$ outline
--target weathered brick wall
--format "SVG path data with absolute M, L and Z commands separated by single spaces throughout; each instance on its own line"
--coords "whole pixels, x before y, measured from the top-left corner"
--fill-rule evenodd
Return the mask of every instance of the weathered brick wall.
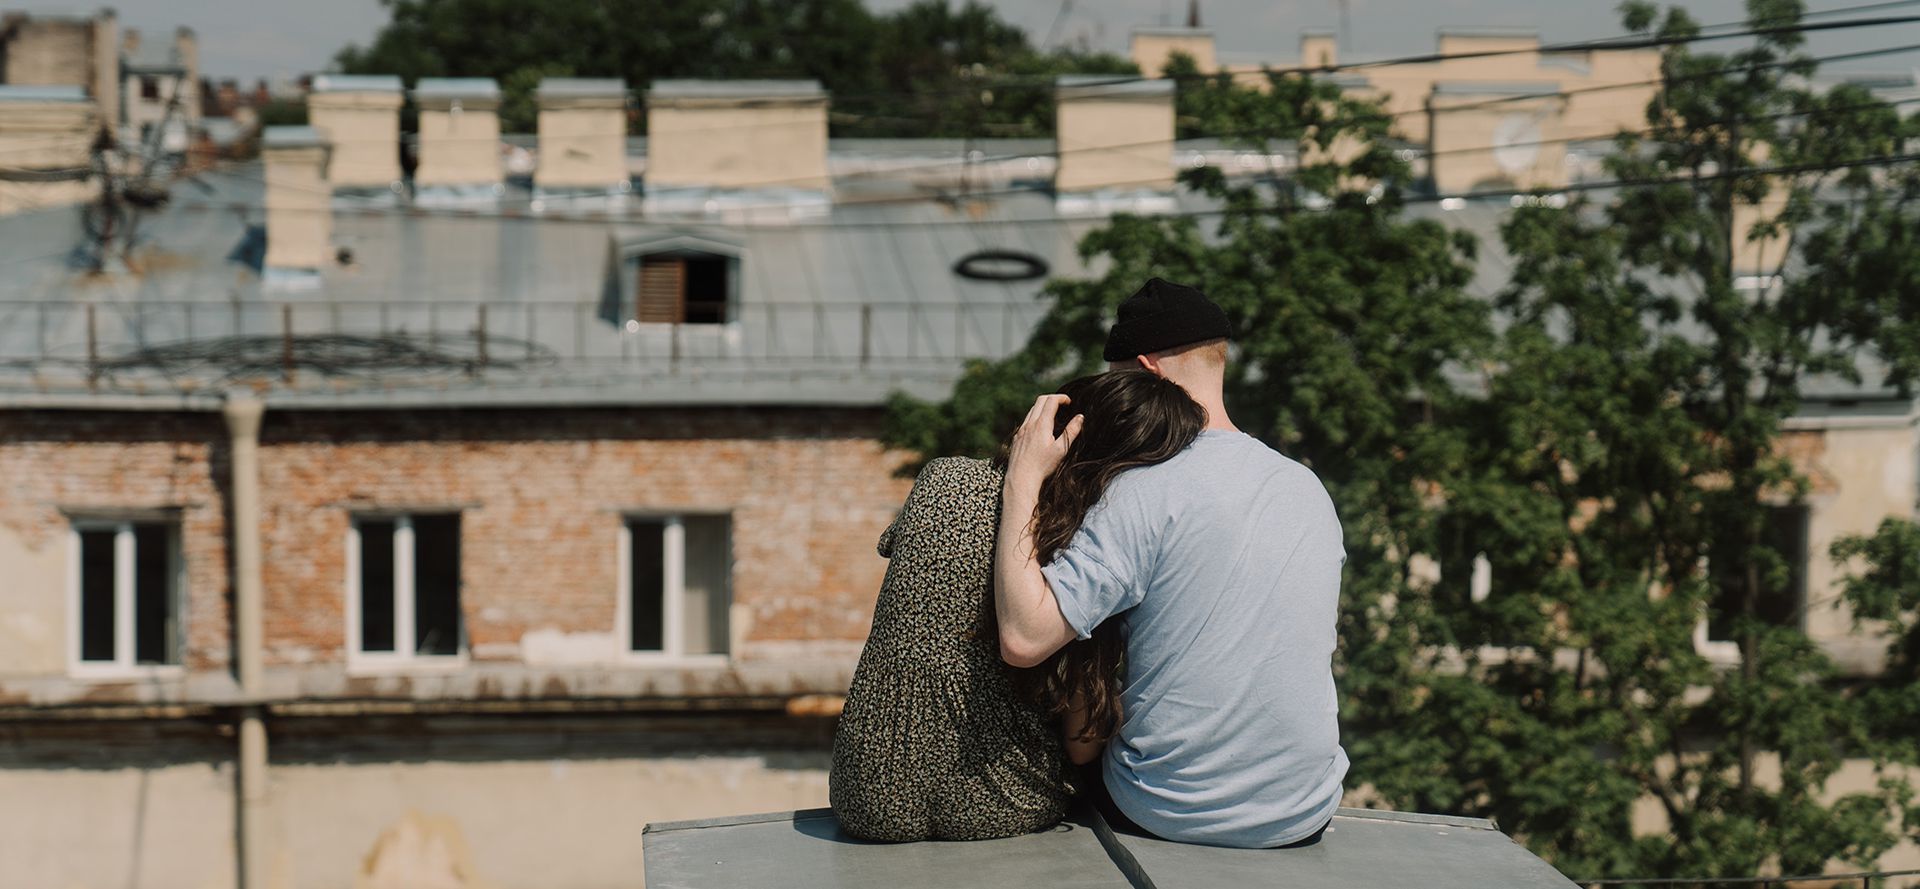
M 557 409 L 315 412 L 267 411 L 261 447 L 266 655 L 269 669 L 340 664 L 346 655 L 346 536 L 355 511 L 458 511 L 462 518 L 462 607 L 472 657 L 475 662 L 589 664 L 616 645 L 618 538 L 624 512 L 725 511 L 733 516 L 735 659 L 783 657 L 814 643 L 837 643 L 842 651 L 864 638 L 884 564 L 873 552 L 874 542 L 905 496 L 909 482 L 893 475 L 903 457 L 877 444 L 877 411 L 802 409 Z M 229 657 L 225 428 L 218 414 L 0 411 L 0 528 L 35 547 L 63 545 L 67 510 L 180 507 L 188 572 L 188 665 L 196 670 L 224 667 Z M 45 604 L 65 602 L 64 569 L 24 593 Z
M 68 580 L 64 555 L 71 515 L 107 515 L 126 510 L 179 509 L 186 578 L 185 658 L 189 669 L 222 669 L 230 660 L 228 540 L 226 529 L 227 434 L 219 414 L 132 411 L 128 412 L 0 411 L 0 534 L 17 564 L 0 564 L 0 602 L 10 620 L 0 634 L 17 636 L 0 645 L 0 674 L 56 672 L 64 666 L 70 628 L 63 623 Z
M 459 510 L 462 522 L 463 611 L 475 660 L 519 659 L 522 636 L 542 629 L 567 634 L 611 634 L 615 628 L 618 536 L 623 513 L 639 511 L 727 511 L 733 516 L 735 614 L 748 617 L 740 658 L 752 659 L 756 641 L 863 640 L 884 564 L 873 552 L 874 541 L 898 508 L 909 483 L 893 475 L 902 458 L 877 444 L 878 415 L 872 411 L 739 409 L 625 410 L 268 413 L 261 437 L 268 664 L 337 661 L 345 646 L 345 539 L 355 510 Z

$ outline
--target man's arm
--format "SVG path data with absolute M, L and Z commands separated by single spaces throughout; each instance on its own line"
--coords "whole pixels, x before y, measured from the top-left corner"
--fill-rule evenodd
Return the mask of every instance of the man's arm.
M 1009 457 L 995 557 L 995 599 L 1002 658 L 1012 666 L 1027 667 L 1039 664 L 1078 635 L 1065 617 L 1038 564 L 1033 532 L 1033 522 L 1041 484 L 1058 464 L 1082 426 L 1082 418 L 1076 416 L 1057 438 L 1053 433 L 1058 408 L 1068 400 L 1064 395 L 1049 395 L 1038 398 L 1013 439 Z

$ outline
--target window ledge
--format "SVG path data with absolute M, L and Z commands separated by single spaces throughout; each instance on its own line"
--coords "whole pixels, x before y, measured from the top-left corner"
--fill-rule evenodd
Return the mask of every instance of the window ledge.
M 456 656 L 400 657 L 386 657 L 362 655 L 349 656 L 346 663 L 346 673 L 350 676 L 383 676 L 413 674 L 439 674 L 460 672 L 471 665 L 469 657 L 464 653 Z
M 621 666 L 634 669 L 726 669 L 732 667 L 732 659 L 726 654 L 692 655 L 680 655 L 656 652 L 631 652 L 621 655 L 617 663 Z
M 186 673 L 185 665 L 142 665 L 86 664 L 71 664 L 66 674 L 71 680 L 91 682 L 120 682 L 176 680 L 185 679 Z

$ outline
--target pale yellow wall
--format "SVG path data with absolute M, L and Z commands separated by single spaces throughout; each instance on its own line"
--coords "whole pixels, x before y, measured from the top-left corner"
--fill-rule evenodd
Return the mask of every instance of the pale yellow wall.
M 1146 78 L 1159 78 L 1162 74 L 1169 56 L 1176 52 L 1184 53 L 1193 58 L 1199 71 L 1208 73 L 1218 69 L 1213 35 L 1208 31 L 1197 31 L 1185 33 L 1168 33 L 1145 31 L 1137 31 L 1131 35 L 1130 57 Z
M 232 769 L 226 764 L 197 763 L 137 768 L 105 769 L 42 769 L 0 768 L 0 846 L 0 887 L 7 889 L 119 889 L 130 886 L 176 889 L 228 889 L 234 885 Z
M 1429 170 L 1439 193 L 1456 194 L 1507 182 L 1519 188 L 1550 186 L 1565 182 L 1566 144 L 1556 141 L 1561 135 L 1561 102 L 1540 100 L 1449 111 L 1450 106 L 1475 105 L 1496 96 L 1435 96 L 1429 140 Z M 1479 150 L 1496 145 L 1505 145 L 1502 151 Z
M 100 124 L 92 102 L 68 101 L 64 102 L 8 102 L 0 106 L 0 157 L 6 158 L 6 165 L 29 170 L 63 170 L 91 167 L 91 146 Z M 57 182 L 0 182 L 0 214 L 71 204 L 92 199 L 99 187 L 95 180 Z
M 1661 61 L 1657 49 L 1542 55 L 1532 52 L 1510 53 L 1540 46 L 1535 35 L 1453 33 L 1440 35 L 1438 53 L 1502 52 L 1511 54 L 1366 68 L 1352 73 L 1367 79 L 1367 86 L 1352 90 L 1355 96 L 1381 101 L 1400 136 L 1422 144 L 1444 143 L 1448 148 L 1486 149 L 1480 159 L 1469 159 L 1464 151 L 1444 161 L 1452 169 L 1445 174 L 1450 182 L 1475 182 L 1489 180 L 1499 168 L 1491 153 L 1495 125 L 1513 109 L 1530 107 L 1525 102 L 1488 105 L 1487 114 L 1450 123 L 1437 132 L 1427 108 L 1438 84 L 1535 84 L 1564 94 L 1539 122 L 1544 139 L 1575 141 L 1609 138 L 1620 130 L 1644 129 L 1646 109 L 1656 94 Z M 1227 70 L 1243 85 L 1260 86 L 1266 82 L 1260 65 L 1217 65 L 1211 32 L 1167 33 L 1152 28 L 1133 34 L 1132 57 L 1148 77 L 1158 76 L 1168 54 L 1177 48 L 1196 56 L 1202 70 Z M 1563 144 L 1540 146 L 1537 163 L 1526 172 L 1531 185 L 1546 187 L 1564 185 L 1569 180 Z M 1272 65 L 1279 70 L 1339 63 L 1336 39 L 1330 34 L 1308 32 L 1301 37 L 1299 61 Z M 1472 101 L 1485 101 L 1498 96 L 1481 96 Z
M 402 99 L 396 92 L 312 92 L 307 99 L 310 124 L 326 135 L 333 148 L 327 176 L 334 188 L 369 188 L 386 187 L 401 179 L 399 116 Z
M 827 168 L 827 99 L 821 97 L 802 100 L 649 100 L 646 182 L 649 186 L 698 186 L 724 188 L 792 188 L 824 190 L 831 186 Z
M 97 119 L 106 130 L 116 133 L 120 106 L 119 62 L 120 30 L 115 15 L 110 11 L 104 11 L 94 18 L 89 59 L 91 63 L 90 90 L 95 99 Z
M 1823 643 L 1849 643 L 1866 647 L 1874 655 L 1885 649 L 1882 640 L 1855 634 L 1850 610 L 1836 599 L 1841 572 L 1826 555 L 1833 542 L 1846 534 L 1870 534 L 1885 517 L 1913 517 L 1916 498 L 1916 462 L 1920 457 L 1920 437 L 1911 423 L 1849 427 L 1832 424 L 1819 434 L 1819 444 L 1798 457 L 1801 471 L 1814 479 L 1814 490 L 1806 497 L 1810 510 L 1808 535 L 1807 598 L 1811 604 L 1805 622 L 1808 636 Z
M 1336 36 L 1328 33 L 1310 32 L 1303 35 L 1300 42 L 1300 61 L 1303 66 L 1310 68 L 1337 65 L 1339 56 Z
M 12 85 L 66 85 L 91 86 L 94 30 L 90 22 L 70 20 L 29 20 L 20 25 L 6 47 L 4 77 L 0 81 Z
M 63 529 L 41 526 L 21 528 L 0 522 L 0 576 L 6 579 L 0 586 L 0 676 L 57 676 L 66 673 L 68 627 L 65 605 L 68 595 L 66 534 Z
M 1732 272 L 1736 275 L 1775 275 L 1781 270 L 1790 244 L 1789 232 L 1782 230 L 1773 234 L 1754 236 L 1754 226 L 1777 218 L 1786 208 L 1788 193 L 1786 189 L 1776 188 L 1758 203 L 1736 202 L 1733 208 L 1732 228 L 1733 244 Z
M 543 104 L 538 113 L 538 165 L 534 175 L 535 185 L 544 188 L 610 188 L 628 180 L 625 152 L 626 121 L 624 100 L 614 99 L 557 101 Z
M 1073 96 L 1085 87 L 1058 91 L 1056 126 L 1059 156 L 1055 185 L 1059 191 L 1079 191 L 1106 188 L 1137 189 L 1170 189 L 1173 185 L 1172 144 L 1175 130 L 1172 93 L 1156 96 Z
M 422 108 L 419 117 L 419 161 L 414 177 L 416 185 L 469 185 L 499 183 L 504 177 L 499 147 L 500 127 L 497 113 L 489 104 L 464 101 L 458 112 L 444 108 Z
M 332 250 L 331 236 L 332 210 L 330 189 L 326 173 L 328 150 L 316 147 L 282 148 L 269 147 L 262 152 L 265 161 L 267 238 L 266 267 L 282 269 L 318 269 L 330 261 Z

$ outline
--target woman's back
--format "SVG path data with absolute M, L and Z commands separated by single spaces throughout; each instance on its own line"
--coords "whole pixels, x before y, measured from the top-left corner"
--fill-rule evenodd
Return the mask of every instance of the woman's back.
M 838 727 L 830 783 L 831 802 L 844 827 L 853 835 L 881 840 L 980 839 L 1015 835 L 1044 828 L 1060 820 L 1068 801 L 1067 766 L 1060 738 L 1041 710 L 1013 687 L 1010 671 L 1000 659 L 990 586 L 1000 499 L 1001 475 L 984 461 L 946 457 L 923 468 L 899 517 L 880 539 L 880 552 L 891 561 L 877 601 L 872 630 L 859 662 Z

